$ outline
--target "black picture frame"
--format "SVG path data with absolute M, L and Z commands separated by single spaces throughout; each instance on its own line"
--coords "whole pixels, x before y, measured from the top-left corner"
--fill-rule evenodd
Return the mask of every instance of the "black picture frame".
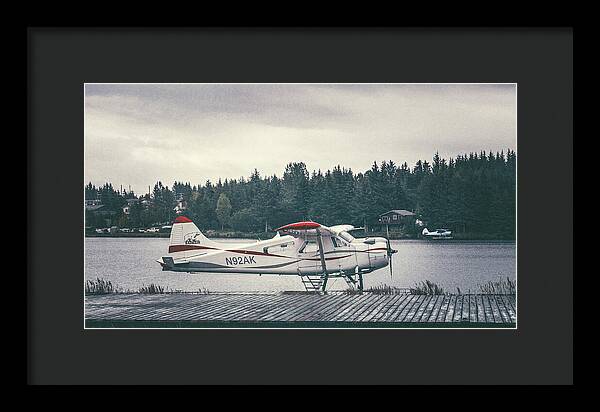
M 568 28 L 505 29 L 405 28 L 267 29 L 171 28 L 142 29 L 29 28 L 28 33 L 28 96 L 27 381 L 33 384 L 283 384 L 360 384 L 571 384 L 573 380 L 573 30 Z M 83 258 L 83 84 L 87 82 L 512 82 L 518 83 L 518 263 L 518 329 L 496 330 L 132 330 L 84 330 L 82 284 Z M 308 348 L 323 349 L 322 367 L 315 374 L 315 365 L 301 355 Z M 453 373 L 431 373 L 432 369 Z

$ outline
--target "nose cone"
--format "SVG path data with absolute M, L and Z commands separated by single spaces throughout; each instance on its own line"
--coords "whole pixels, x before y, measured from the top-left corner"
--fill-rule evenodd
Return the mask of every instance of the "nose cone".
M 373 246 L 371 250 L 373 251 L 370 254 L 370 260 L 372 268 L 375 269 L 381 268 L 387 266 L 389 261 L 387 250 L 387 241 L 383 240 L 384 241 L 377 241 Z

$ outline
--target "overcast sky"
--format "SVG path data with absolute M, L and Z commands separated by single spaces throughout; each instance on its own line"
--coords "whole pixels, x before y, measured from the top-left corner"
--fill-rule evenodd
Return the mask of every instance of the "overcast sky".
M 286 164 L 295 161 L 304 161 L 309 171 L 331 169 L 338 164 L 359 173 L 369 169 L 374 161 L 391 160 L 398 164 L 406 162 L 412 167 L 418 159 L 430 161 L 436 150 L 446 159 L 464 153 L 486 151 L 516 150 L 516 85 L 324 84 L 85 84 L 85 181 L 100 185 L 110 181 L 117 188 L 130 186 L 137 193 L 144 193 L 159 180 L 170 186 L 175 180 L 197 184 L 228 178 L 248 177 L 255 167 L 262 176 L 275 174 L 281 177 Z

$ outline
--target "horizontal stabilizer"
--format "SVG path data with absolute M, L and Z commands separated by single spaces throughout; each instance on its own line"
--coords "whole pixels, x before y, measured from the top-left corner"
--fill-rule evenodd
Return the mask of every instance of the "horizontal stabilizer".
M 162 265 L 164 270 L 172 269 L 175 265 L 174 263 L 174 259 L 172 257 L 167 256 L 162 258 L 163 263 L 160 265 Z

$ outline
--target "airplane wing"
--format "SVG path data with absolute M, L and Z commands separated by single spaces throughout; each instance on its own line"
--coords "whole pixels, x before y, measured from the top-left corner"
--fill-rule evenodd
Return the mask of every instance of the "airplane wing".
M 337 235 L 341 232 L 348 232 L 355 229 L 356 228 L 352 225 L 344 224 L 342 225 L 337 225 L 329 227 L 330 231 L 334 234 Z
M 318 229 L 321 234 L 331 235 L 335 235 L 338 233 L 332 230 L 333 228 L 328 227 L 315 222 L 309 221 L 304 221 L 302 222 L 298 222 L 286 225 L 276 229 L 276 231 L 290 235 L 296 237 L 302 232 L 306 232 L 316 234 L 316 229 Z M 345 225 L 339 225 L 342 226 L 347 226 Z
M 304 222 L 299 222 L 286 225 L 283 226 L 276 229 L 276 231 L 280 231 L 301 230 L 307 230 L 319 228 L 321 227 L 321 225 L 315 222 L 309 221 L 302 221 Z

